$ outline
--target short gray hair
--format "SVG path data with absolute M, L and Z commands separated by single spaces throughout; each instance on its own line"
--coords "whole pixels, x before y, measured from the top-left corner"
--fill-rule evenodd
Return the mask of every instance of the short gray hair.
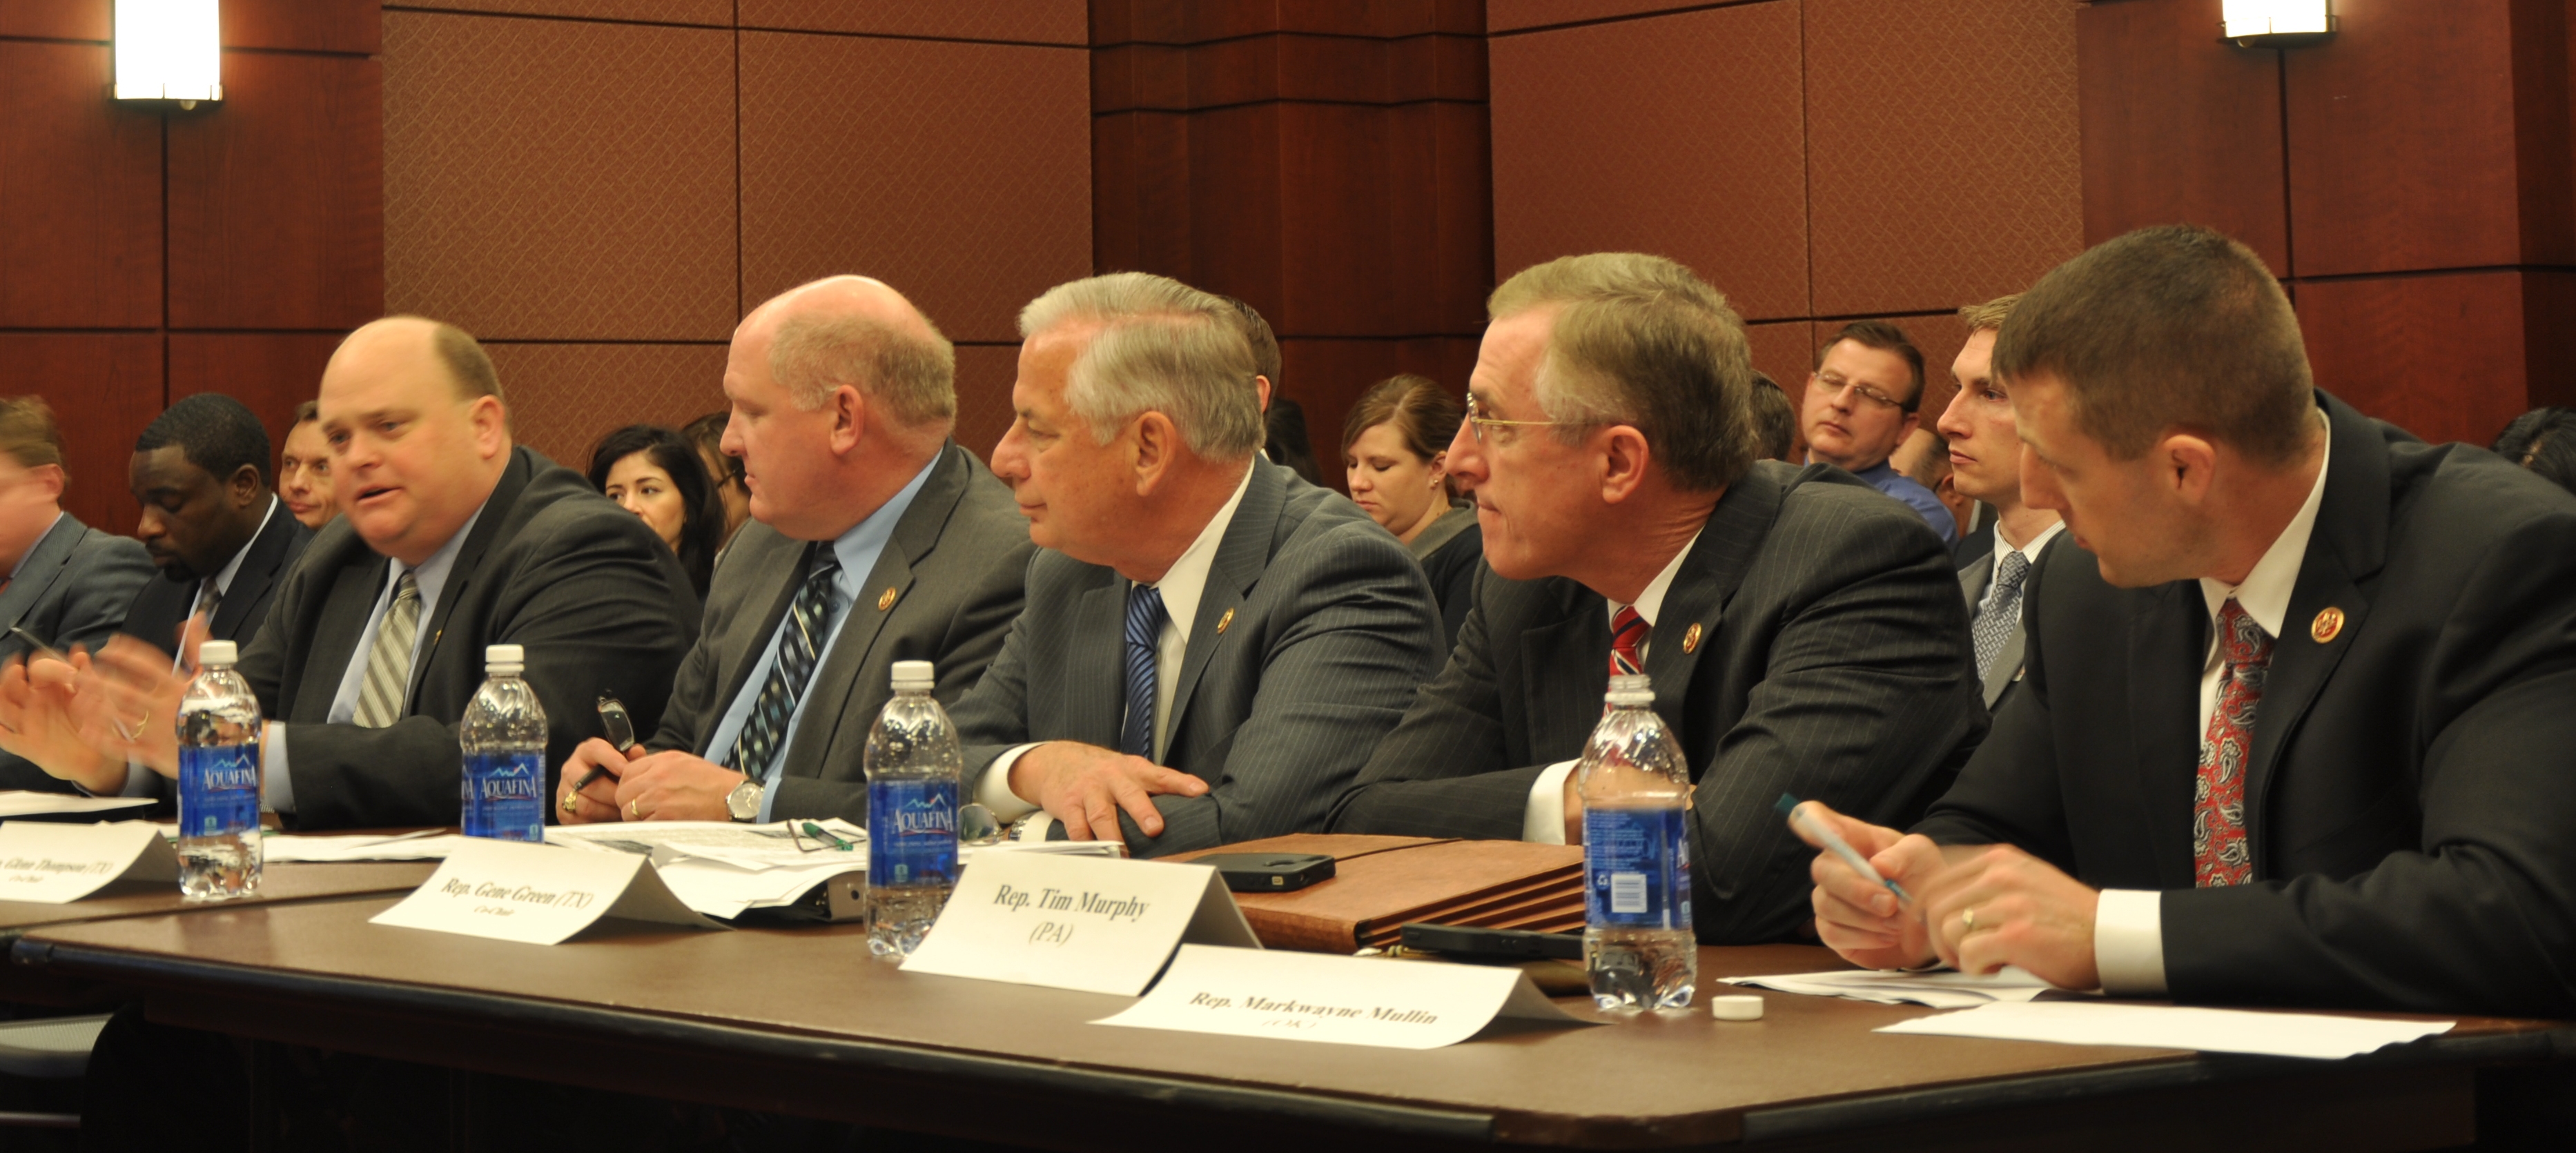
M 1165 413 L 1193 453 L 1215 461 L 1246 458 L 1264 444 L 1265 430 L 1256 390 L 1254 357 L 1237 312 L 1224 299 L 1158 275 L 1122 272 L 1065 283 L 1051 289 L 1022 309 L 1018 328 L 1024 340 L 1065 323 L 1095 323 L 1103 326 L 1072 365 L 1065 392 L 1066 403 L 1105 444 L 1126 421 L 1149 410 Z
M 834 391 L 845 385 L 882 404 L 893 419 L 906 426 L 953 425 L 956 408 L 953 346 L 926 317 L 921 318 L 929 338 L 868 315 L 798 315 L 782 321 L 769 346 L 769 371 L 799 409 L 810 411 L 821 406 Z

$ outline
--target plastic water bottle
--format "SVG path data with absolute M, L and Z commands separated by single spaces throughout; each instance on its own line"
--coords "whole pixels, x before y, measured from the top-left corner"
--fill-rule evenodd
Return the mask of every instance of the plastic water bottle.
M 1584 949 L 1593 995 L 1600 1008 L 1681 1009 L 1689 1006 L 1695 993 L 1697 944 L 1692 926 L 1690 819 L 1692 788 L 1687 762 L 1668 728 L 1654 711 L 1649 678 L 1643 675 L 1612 676 L 1605 711 L 1575 772 L 1584 815 L 1587 924 Z
M 518 644 L 497 644 L 486 647 L 487 678 L 467 708 L 459 736 L 464 760 L 461 784 L 462 831 L 467 836 L 526 842 L 544 841 L 547 718 L 531 686 L 520 675 L 524 669 L 524 649 Z
M 187 689 L 177 714 L 180 889 L 187 900 L 221 900 L 249 895 L 259 887 L 264 857 L 260 827 L 262 718 L 255 695 L 233 667 L 238 655 L 235 642 L 209 640 L 199 646 L 199 670 Z
M 899 661 L 892 666 L 893 695 L 868 735 L 863 762 L 868 782 L 868 878 L 869 948 L 878 957 L 902 957 L 918 947 L 951 894 L 960 868 L 956 819 L 962 756 L 951 720 L 931 694 L 935 679 L 931 661 Z

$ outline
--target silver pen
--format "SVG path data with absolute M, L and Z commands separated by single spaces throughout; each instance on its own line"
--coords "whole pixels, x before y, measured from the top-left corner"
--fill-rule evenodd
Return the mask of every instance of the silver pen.
M 1885 885 L 1902 903 L 1913 904 L 1915 899 L 1899 884 L 1880 875 L 1869 861 L 1828 826 L 1804 812 L 1803 803 L 1785 792 L 1775 805 L 1776 809 L 1787 816 L 1794 830 L 1801 830 L 1813 841 L 1821 844 L 1864 878 Z

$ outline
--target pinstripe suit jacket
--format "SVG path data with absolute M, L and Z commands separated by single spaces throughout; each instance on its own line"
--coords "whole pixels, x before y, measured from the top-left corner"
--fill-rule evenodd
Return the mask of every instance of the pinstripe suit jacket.
M 1131 852 L 1151 856 L 1323 828 L 1327 811 L 1436 666 L 1440 627 L 1430 588 L 1403 546 L 1340 495 L 1305 483 L 1288 469 L 1255 460 L 1252 478 L 1221 540 L 1194 620 L 1174 695 L 1163 763 L 1210 783 L 1203 797 L 1155 797 L 1166 823 L 1163 835 L 1147 839 L 1128 815 L 1120 814 Z M 1067 740 L 1117 748 L 1124 710 L 1124 611 L 1129 582 L 1110 569 L 1042 549 L 1028 567 L 1026 607 L 983 680 L 953 711 L 966 748 L 969 785 L 1007 748 L 1032 741 Z
M 1790 836 L 1773 805 L 1784 791 L 1881 823 L 1910 819 L 1944 788 L 1986 727 L 1968 652 L 1964 607 L 1947 552 L 1919 516 L 1836 469 L 1759 462 L 1722 497 L 1668 591 L 1646 655 L 1660 714 L 1677 734 L 1694 774 L 1694 927 L 1711 944 L 1786 939 L 1809 919 L 1809 850 Z M 1518 839 L 1531 785 L 1548 764 L 1579 757 L 1600 713 L 1610 641 L 1605 597 L 1567 579 L 1507 581 L 1486 570 L 1448 668 L 1423 691 L 1336 808 L 1332 831 Z

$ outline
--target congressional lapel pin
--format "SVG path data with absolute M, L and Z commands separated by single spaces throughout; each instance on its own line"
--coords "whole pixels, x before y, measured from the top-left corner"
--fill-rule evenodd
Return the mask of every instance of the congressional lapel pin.
M 1694 652 L 1702 636 L 1703 631 L 1700 623 L 1693 623 L 1686 631 L 1683 638 L 1682 646 L 1685 653 Z
M 2339 634 L 2345 622 L 2345 613 L 2339 607 L 2329 607 L 2320 611 L 2313 621 L 2311 627 L 2311 638 L 2318 643 L 2323 644 L 2333 641 Z
M 877 601 L 877 607 L 880 612 L 888 612 L 898 599 L 897 589 L 888 586 L 881 594 Z
M 1220 636 L 1225 632 L 1234 618 L 1235 612 L 1234 608 L 1229 608 L 1221 616 L 1216 626 L 1216 631 Z

